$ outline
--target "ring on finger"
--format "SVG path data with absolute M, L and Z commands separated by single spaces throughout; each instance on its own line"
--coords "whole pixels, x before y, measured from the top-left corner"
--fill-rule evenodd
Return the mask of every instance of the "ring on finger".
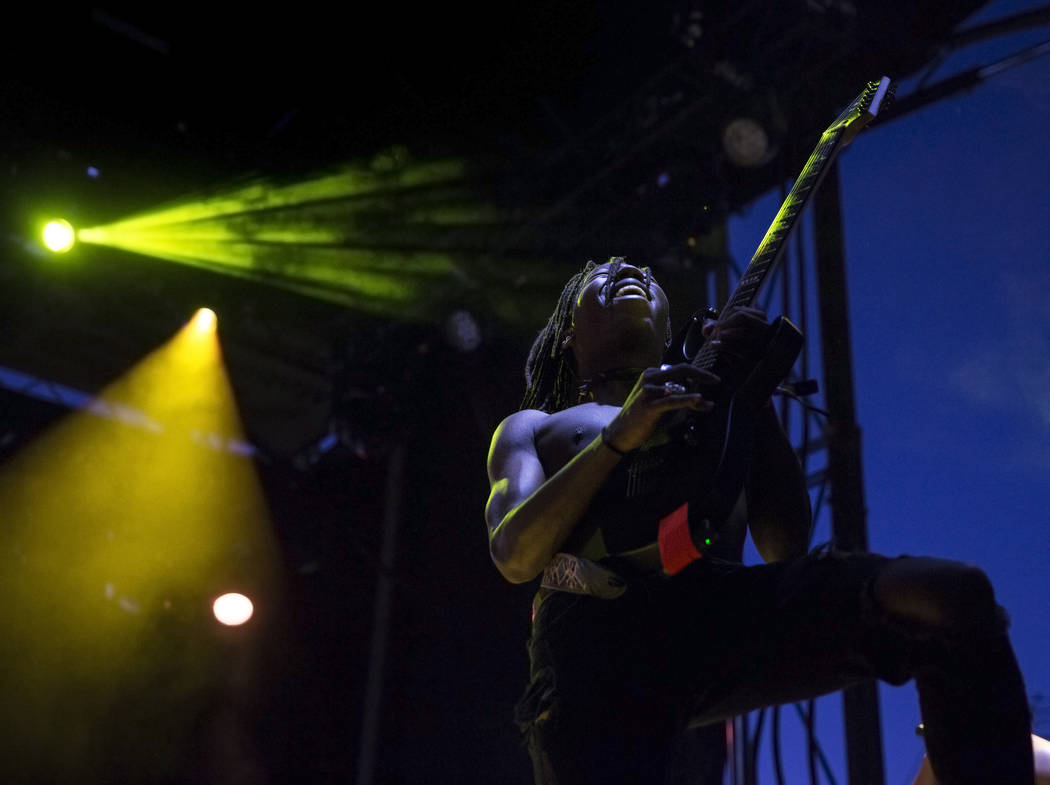
M 667 382 L 663 384 L 664 395 L 675 395 L 684 393 L 688 390 L 684 385 L 674 382 Z

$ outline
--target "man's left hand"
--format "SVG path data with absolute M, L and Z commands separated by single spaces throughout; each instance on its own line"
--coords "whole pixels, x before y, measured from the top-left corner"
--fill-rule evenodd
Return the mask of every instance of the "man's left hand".
M 727 311 L 716 320 L 706 319 L 702 328 L 702 334 L 718 355 L 732 359 L 755 360 L 764 349 L 763 342 L 769 322 L 763 309 L 747 307 L 737 307 Z

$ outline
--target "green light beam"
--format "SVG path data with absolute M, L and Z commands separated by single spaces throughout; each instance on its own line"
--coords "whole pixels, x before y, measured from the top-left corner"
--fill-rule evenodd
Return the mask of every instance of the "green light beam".
M 477 179 L 463 161 L 449 160 L 410 164 L 403 150 L 396 149 L 365 166 L 353 163 L 296 183 L 278 183 L 266 177 L 219 192 L 189 198 L 107 224 L 79 230 L 80 242 L 110 247 L 249 280 L 356 309 L 368 314 L 426 321 L 444 318 L 452 306 L 479 300 L 500 318 L 516 319 L 521 314 L 522 266 L 501 264 L 492 253 L 516 219 L 484 198 Z M 529 264 L 528 284 L 553 287 L 562 274 L 543 261 Z

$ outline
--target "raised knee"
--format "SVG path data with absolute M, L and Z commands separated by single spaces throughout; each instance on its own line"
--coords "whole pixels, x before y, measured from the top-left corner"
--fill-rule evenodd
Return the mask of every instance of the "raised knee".
M 990 625 L 1001 626 L 1001 613 L 995 602 L 993 586 L 984 571 L 977 567 L 959 562 L 929 559 L 913 559 L 891 563 L 880 577 L 877 586 L 877 597 L 888 612 L 911 620 L 938 627 L 959 628 L 986 627 Z
M 997 617 L 997 607 L 991 582 L 983 570 L 971 565 L 960 564 L 951 578 L 951 587 L 943 598 L 943 611 L 945 622 L 954 626 L 979 624 Z
M 960 594 L 982 600 L 994 601 L 994 591 L 990 580 L 986 574 L 981 568 L 969 564 L 957 563 L 952 580 L 958 584 Z

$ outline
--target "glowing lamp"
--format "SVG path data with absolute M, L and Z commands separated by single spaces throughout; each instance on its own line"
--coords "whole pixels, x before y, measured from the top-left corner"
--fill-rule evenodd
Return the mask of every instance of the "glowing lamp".
M 75 244 L 75 231 L 70 223 L 62 219 L 57 219 L 47 223 L 43 231 L 43 242 L 48 249 L 57 253 L 63 253 L 69 250 Z
M 213 603 L 213 613 L 216 619 L 221 623 L 228 626 L 238 626 L 244 624 L 252 617 L 254 608 L 250 599 L 241 593 L 227 593 L 217 598 Z
M 194 325 L 198 332 L 204 333 L 214 330 L 217 323 L 217 316 L 215 312 L 208 308 L 200 308 L 195 314 L 193 318 Z

